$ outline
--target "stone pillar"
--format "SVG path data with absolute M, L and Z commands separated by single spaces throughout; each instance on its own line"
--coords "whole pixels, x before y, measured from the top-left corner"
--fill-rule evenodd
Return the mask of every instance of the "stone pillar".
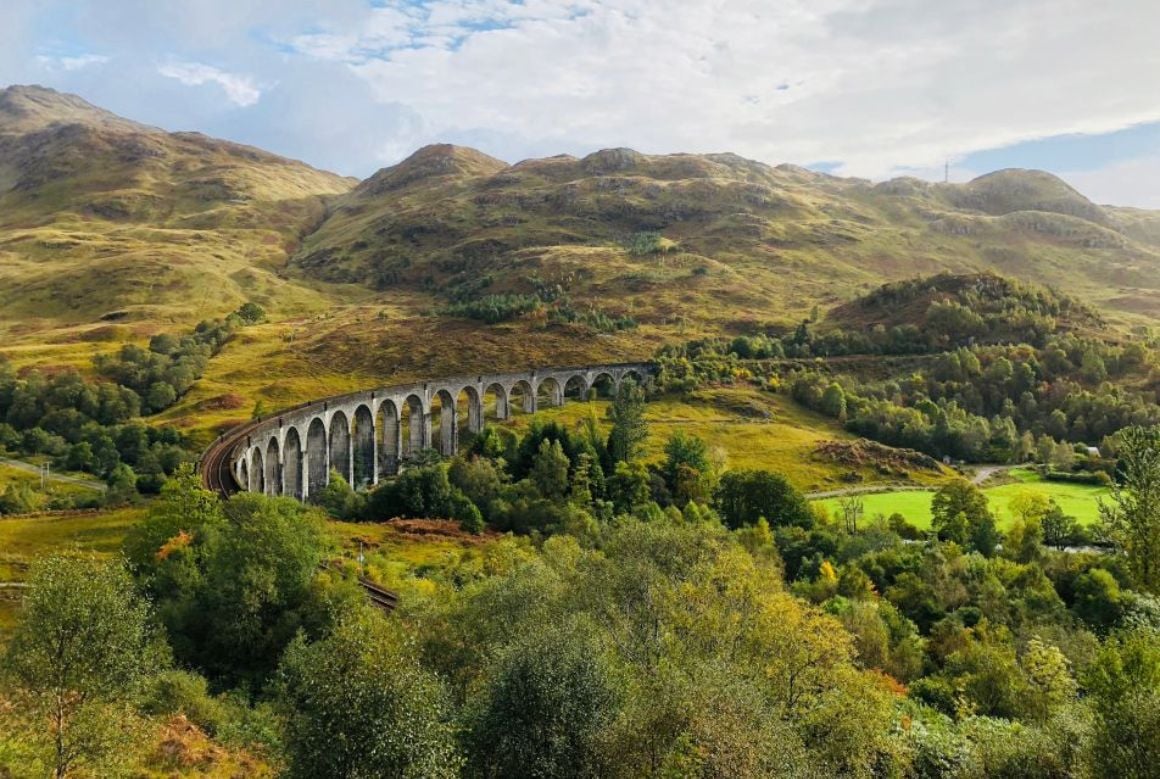
M 483 391 L 475 393 L 474 397 L 469 396 L 468 419 L 468 427 L 470 433 L 477 434 L 482 431 L 484 424 L 483 397 Z
M 402 429 L 401 416 L 397 415 L 392 418 L 383 415 L 386 426 L 384 433 L 384 444 L 386 448 L 386 475 L 394 475 L 398 473 L 399 463 L 402 456 Z
M 324 466 L 323 470 L 324 474 L 323 485 L 325 486 L 329 484 L 329 474 L 331 470 L 330 451 L 330 440 L 329 429 L 327 429 L 325 438 L 323 442 L 322 460 Z
M 354 485 L 354 472 L 355 436 L 348 426 L 347 445 L 347 473 L 343 475 L 349 485 Z M 348 425 L 352 425 L 352 421 L 348 419 Z
M 440 438 L 440 453 L 444 456 L 450 457 L 456 454 L 458 447 L 458 431 L 457 404 L 453 403 L 449 405 L 441 405 Z
M 301 501 L 306 502 L 309 496 L 310 485 L 309 448 L 304 441 L 300 461 L 301 472 L 300 475 L 300 481 Z
M 371 417 L 372 433 L 372 466 L 371 483 L 372 487 L 378 484 L 380 477 L 379 448 L 379 431 L 377 423 L 377 415 L 374 411 L 372 402 L 372 413 Z

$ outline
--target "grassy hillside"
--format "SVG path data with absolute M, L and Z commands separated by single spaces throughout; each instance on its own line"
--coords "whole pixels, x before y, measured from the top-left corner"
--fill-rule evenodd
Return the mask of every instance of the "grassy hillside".
M 336 200 L 333 214 L 301 246 L 293 262 L 306 276 L 388 289 L 406 288 L 430 293 L 434 305 L 512 294 L 535 295 L 551 310 L 562 299 L 575 308 L 593 307 L 663 327 L 701 325 L 727 330 L 743 323 L 800 317 L 815 303 L 833 304 L 887 280 L 940 271 L 996 271 L 1077 293 L 1122 315 L 1149 312 L 1160 299 L 1160 255 L 1146 218 L 1098 207 L 1052 175 L 1038 171 L 1004 170 L 962 185 L 931 184 L 907 178 L 878 184 L 821 175 L 789 166 L 771 167 L 730 155 L 648 156 L 624 149 L 602 151 L 581 159 L 563 156 L 504 166 L 469 148 L 430 146 Z
M 202 381 L 163 418 L 202 435 L 247 416 L 258 401 L 270 410 L 326 394 L 408 378 L 536 365 L 650 358 L 665 343 L 793 325 L 816 310 L 834 309 L 847 326 L 912 321 L 935 300 L 972 306 L 987 297 L 944 288 L 913 296 L 909 311 L 852 311 L 849 302 L 887 281 L 945 272 L 986 286 L 989 272 L 1057 287 L 1062 294 L 1038 301 L 1085 330 L 1103 316 L 1113 327 L 1150 322 L 1160 309 L 1160 214 L 1094 205 L 1055 177 L 1036 171 L 1001 171 L 965 185 L 932 184 L 908 178 L 882 183 L 832 177 L 787 165 L 772 167 L 729 154 L 648 156 L 624 149 L 506 164 L 471 149 L 433 145 L 359 183 L 251 148 L 190 133 L 169 133 L 115 116 L 72 96 L 32 86 L 0 90 L 0 351 L 19 369 L 89 368 L 92 357 L 161 332 L 183 332 L 193 320 L 225 314 L 250 299 L 270 311 L 270 323 L 247 330 L 212 361 Z M 1043 293 L 1002 287 L 996 300 Z
M 316 291 L 281 279 L 280 270 L 300 239 L 325 217 L 324 197 L 348 190 L 350 181 L 259 150 L 191 133 L 170 133 L 123 120 L 71 96 L 36 87 L 12 87 L 0 92 L 0 331 L 12 336 L 69 325 L 91 326 L 110 321 L 182 322 L 219 314 L 246 300 L 257 300 L 277 310 L 289 312 L 323 308 L 329 302 Z

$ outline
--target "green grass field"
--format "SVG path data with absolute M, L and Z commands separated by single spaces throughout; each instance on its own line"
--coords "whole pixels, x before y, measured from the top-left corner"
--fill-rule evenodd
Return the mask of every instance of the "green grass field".
M 1008 504 L 1017 495 L 1024 492 L 1037 492 L 1055 500 L 1066 514 L 1073 516 L 1084 526 L 1093 525 L 1098 519 L 1098 500 L 1110 494 L 1107 488 L 1084 485 L 1043 481 L 1029 471 L 1014 471 L 1017 482 L 984 489 L 991 508 L 995 513 L 1001 527 L 1008 525 L 1013 517 Z M 929 528 L 931 523 L 931 500 L 934 494 L 932 490 L 901 490 L 859 496 L 863 502 L 866 517 L 873 517 L 880 514 L 888 516 L 896 512 L 901 514 L 913 524 L 924 529 Z M 841 498 L 828 498 L 816 501 L 835 515 L 838 511 Z
M 647 403 L 645 416 L 649 426 L 649 438 L 646 444 L 646 459 L 662 460 L 665 441 L 678 430 L 701 438 L 708 444 L 716 459 L 729 469 L 762 469 L 783 473 L 802 491 L 831 489 L 849 484 L 842 477 L 853 469 L 820 458 L 814 452 L 819 443 L 831 440 L 853 440 L 853 436 L 832 420 L 803 408 L 785 396 L 761 391 L 749 386 L 700 390 L 687 398 L 664 396 Z M 603 431 L 607 432 L 606 412 L 609 402 L 604 399 L 585 402 L 567 402 L 564 406 L 543 409 L 534 416 L 516 413 L 506 425 L 515 430 L 525 430 L 534 418 L 577 424 L 590 414 L 594 413 Z M 936 483 L 946 477 L 944 473 L 915 471 L 910 475 L 917 484 Z M 884 480 L 882 476 L 870 467 L 855 470 L 866 484 Z
M 40 516 L 0 519 L 0 582 L 23 582 L 31 562 L 40 557 L 60 552 L 79 551 L 108 556 L 118 553 L 126 531 L 144 515 L 145 509 L 140 506 L 99 512 L 62 516 Z M 6 635 L 15 622 L 21 590 L 17 589 L 0 589 L 0 644 L 4 643 Z

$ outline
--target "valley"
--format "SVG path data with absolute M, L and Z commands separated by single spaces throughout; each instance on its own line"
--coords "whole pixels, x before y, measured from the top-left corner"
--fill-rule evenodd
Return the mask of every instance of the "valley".
M 227 140 L 145 126 L 49 88 L 13 86 L 0 91 L 0 654 L 0 776 L 170 776 L 1049 777 L 1130 775 L 1129 760 L 1157 751 L 1160 524 L 1152 499 L 1160 490 L 1160 212 L 1098 205 L 1049 172 L 1005 168 L 964 183 L 845 178 L 725 153 L 648 155 L 622 148 L 507 163 L 465 146 L 432 144 L 360 181 Z M 399 596 L 389 616 L 366 599 L 362 579 Z M 58 769 L 74 732 L 80 769 Z M 1127 758 L 1108 746 L 1143 733 Z M 41 487 L 39 466 L 60 474 Z

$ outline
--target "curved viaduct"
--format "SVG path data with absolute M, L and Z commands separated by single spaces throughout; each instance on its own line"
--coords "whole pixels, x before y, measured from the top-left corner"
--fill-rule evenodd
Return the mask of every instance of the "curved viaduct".
M 306 500 L 327 485 L 332 470 L 344 476 L 355 487 L 374 486 L 382 477 L 397 474 L 406 458 L 431 447 L 447 457 L 458 452 L 460 432 L 479 433 L 487 423 L 487 408 L 497 420 L 507 419 L 515 405 L 531 413 L 539 407 L 562 405 L 567 398 L 585 398 L 592 388 L 614 392 L 627 377 L 641 383 L 656 370 L 649 363 L 626 363 L 454 377 L 380 388 L 314 401 L 235 428 L 216 440 L 202 456 L 201 475 L 206 487 L 225 495 L 241 489 Z

